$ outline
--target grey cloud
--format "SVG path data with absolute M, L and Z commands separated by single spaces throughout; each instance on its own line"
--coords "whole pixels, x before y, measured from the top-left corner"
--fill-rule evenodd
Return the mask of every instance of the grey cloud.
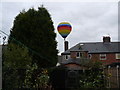
M 5 31 L 5 32 L 9 33 L 9 31 L 12 26 L 13 21 L 15 16 L 23 9 L 27 9 L 26 10 L 32 7 L 34 7 L 36 8 L 42 4 L 46 7 L 51 15 L 52 19 L 54 23 L 55 29 L 56 35 L 57 33 L 57 37 L 56 39 L 58 43 L 58 47 L 57 47 L 61 53 L 64 49 L 63 48 L 63 39 L 59 34 L 57 31 L 57 24 L 63 21 L 67 21 L 71 23 L 73 28 L 72 31 L 67 38 L 70 44 L 69 47 L 73 46 L 78 43 L 81 42 L 88 42 L 101 41 L 102 36 L 109 33 L 111 36 L 113 41 L 114 41 L 118 38 L 117 33 L 118 33 L 117 28 L 118 23 L 117 22 L 117 3 L 112 3 L 108 2 L 98 3 L 93 2 L 87 3 L 82 3 L 73 2 L 75 3 L 61 2 L 62 3 L 56 2 L 44 2 L 24 3 L 20 3 L 16 2 L 18 3 L 4 3 L 2 10 L 3 10 L 3 28 Z

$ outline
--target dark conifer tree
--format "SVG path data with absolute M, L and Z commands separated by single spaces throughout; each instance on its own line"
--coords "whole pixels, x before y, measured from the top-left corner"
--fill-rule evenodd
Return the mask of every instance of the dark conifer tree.
M 37 9 L 39 10 L 35 10 L 34 8 L 32 8 L 27 11 L 23 10 L 19 15 L 17 15 L 14 21 L 14 24 L 10 32 L 10 36 L 8 42 L 11 43 L 15 43 L 21 45 L 23 45 L 29 49 L 29 52 L 32 57 L 32 63 L 36 63 L 40 68 L 45 68 L 55 66 L 57 62 L 57 54 L 58 52 L 56 48 L 57 44 L 56 39 L 55 41 L 56 35 L 54 29 L 53 22 L 49 13 L 46 8 L 45 8 L 42 6 Z

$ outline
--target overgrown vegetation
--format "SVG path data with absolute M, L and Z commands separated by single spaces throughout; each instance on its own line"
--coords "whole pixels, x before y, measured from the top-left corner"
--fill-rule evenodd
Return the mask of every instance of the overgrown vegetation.
M 80 76 L 80 88 L 104 88 L 105 87 L 104 84 L 104 77 L 102 76 L 104 76 L 102 64 L 100 61 L 91 61 L 86 65 L 90 68 L 88 70 L 84 70 L 86 71 L 81 75 Z
M 100 62 L 90 62 L 89 65 L 89 69 L 83 70 L 85 71 L 81 70 L 71 70 L 64 66 L 61 66 L 54 68 L 51 76 L 51 80 L 52 84 L 55 89 L 56 90 L 61 89 L 76 90 L 80 90 L 82 88 L 96 88 L 98 89 L 106 87 L 104 85 L 104 79 L 103 75 L 104 75 L 102 68 L 102 63 Z

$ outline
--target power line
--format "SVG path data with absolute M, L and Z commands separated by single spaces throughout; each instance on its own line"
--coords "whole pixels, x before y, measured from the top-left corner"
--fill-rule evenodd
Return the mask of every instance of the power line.
M 43 59 L 48 60 L 46 61 L 50 62 L 50 59 L 49 59 L 45 57 L 44 57 L 37 52 L 28 47 L 19 41 L 14 38 L 15 37 L 10 37 L 11 38 L 20 45 L 21 45 L 29 50 Z M 8 34 L 1 30 L 0 31 L 1 32 L 7 36 L 9 37 L 10 36 Z
M 6 35 L 9 36 L 9 35 L 4 32 L 5 31 L 0 30 L 0 32 L 1 32 Z

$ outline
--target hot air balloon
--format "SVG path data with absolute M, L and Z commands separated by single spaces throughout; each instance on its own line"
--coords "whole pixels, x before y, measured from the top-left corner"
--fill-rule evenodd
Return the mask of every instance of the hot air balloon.
M 71 27 L 70 23 L 66 22 L 62 22 L 60 23 L 59 23 L 57 28 L 59 33 L 64 39 L 65 41 L 65 39 L 70 33 L 72 29 L 72 25 Z

